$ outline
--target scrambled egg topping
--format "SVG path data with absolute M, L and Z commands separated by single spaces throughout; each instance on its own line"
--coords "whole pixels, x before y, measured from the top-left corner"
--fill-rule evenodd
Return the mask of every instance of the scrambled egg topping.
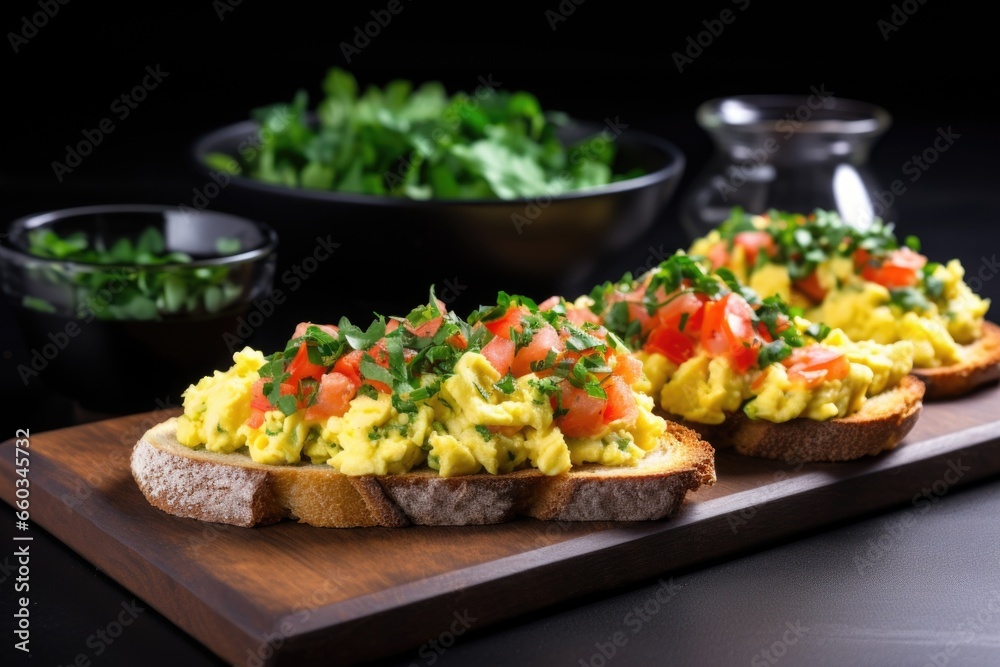
M 734 246 L 727 264 L 737 277 L 763 297 L 778 295 L 791 305 L 806 308 L 806 318 L 841 329 L 853 340 L 871 340 L 884 344 L 907 340 L 914 344 L 914 366 L 924 368 L 951 365 L 962 361 L 963 347 L 982 336 L 982 325 L 991 302 L 976 295 L 964 281 L 964 269 L 957 259 L 936 267 L 932 275 L 943 286 L 940 297 L 927 300 L 926 307 L 909 311 L 891 302 L 889 288 L 863 279 L 856 273 L 851 257 L 831 257 L 817 266 L 817 282 L 828 294 L 818 307 L 794 289 L 787 269 L 784 265 L 765 263 L 751 270 L 743 247 Z M 722 238 L 717 230 L 693 243 L 691 254 L 706 255 Z M 767 224 L 761 219 L 759 226 Z
M 912 370 L 913 343 L 904 340 L 885 345 L 870 341 L 853 341 L 841 330 L 835 329 L 822 341 L 823 345 L 843 350 L 850 364 L 850 371 L 844 379 L 823 382 L 812 389 L 790 379 L 784 365 L 773 363 L 760 370 L 749 373 L 739 373 L 725 356 L 713 357 L 700 353 L 678 365 L 657 353 L 639 352 L 649 384 L 645 389 L 650 395 L 658 398 L 663 409 L 691 421 L 708 424 L 721 424 L 728 414 L 742 409 L 749 417 L 774 422 L 783 422 L 799 417 L 821 420 L 846 416 L 860 409 L 867 397 L 875 395 L 894 385 Z M 796 318 L 795 325 L 803 334 L 809 325 L 807 320 Z
M 666 422 L 652 413 L 654 402 L 648 395 L 636 394 L 638 417 L 610 421 L 602 432 L 586 438 L 566 438 L 554 422 L 554 411 L 548 396 L 538 390 L 534 373 L 517 378 L 512 392 L 508 394 L 495 386 L 502 377 L 482 354 L 464 353 L 436 395 L 417 403 L 416 413 L 398 413 L 389 395 L 382 392 L 375 398 L 359 394 L 351 401 L 347 413 L 320 421 L 305 419 L 305 409 L 286 415 L 278 409 L 266 412 L 259 428 L 248 426 L 252 388 L 266 359 L 260 352 L 247 348 L 235 354 L 233 367 L 204 378 L 184 392 L 184 414 L 178 419 L 177 438 L 183 445 L 224 453 L 244 451 L 256 462 L 267 464 L 296 464 L 304 457 L 313 463 L 326 463 L 347 475 L 382 475 L 403 473 L 425 463 L 445 477 L 485 472 L 499 474 L 531 466 L 550 476 L 566 472 L 573 466 L 589 462 L 607 465 L 635 465 L 666 436 Z

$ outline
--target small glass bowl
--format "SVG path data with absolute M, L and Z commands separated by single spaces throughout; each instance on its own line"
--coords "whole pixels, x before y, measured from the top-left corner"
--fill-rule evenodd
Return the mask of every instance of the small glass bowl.
M 27 350 L 28 363 L 17 368 L 23 383 L 43 382 L 54 392 L 71 397 L 84 411 L 101 414 L 124 414 L 180 405 L 180 393 L 199 378 L 229 364 L 232 353 L 248 339 L 252 329 L 244 318 L 253 302 L 270 294 L 274 282 L 277 236 L 273 229 L 260 223 L 227 214 L 154 205 L 106 205 L 67 209 L 30 215 L 12 222 L 0 246 L 3 292 L 15 316 Z
M 872 145 L 891 125 L 891 116 L 885 109 L 867 102 L 836 97 L 816 91 L 813 95 L 747 95 L 718 98 L 703 103 L 696 111 L 696 121 L 713 138 L 715 153 L 693 183 L 680 205 L 682 224 L 691 238 L 703 236 L 729 217 L 732 208 L 738 206 L 751 213 L 764 213 L 771 209 L 807 214 L 818 208 L 837 211 L 850 224 L 864 228 L 876 217 L 895 220 L 892 198 L 886 198 L 867 164 Z

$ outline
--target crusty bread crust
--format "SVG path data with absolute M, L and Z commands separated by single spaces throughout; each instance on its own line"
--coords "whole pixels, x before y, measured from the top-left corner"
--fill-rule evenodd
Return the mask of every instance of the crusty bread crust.
M 822 421 L 799 418 L 782 423 L 775 423 L 764 420 L 752 420 L 741 412 L 728 415 L 725 421 L 718 425 L 706 425 L 681 420 L 687 426 L 696 430 L 717 447 L 732 447 L 741 454 L 791 462 L 846 461 L 892 449 L 899 445 L 915 424 L 922 410 L 923 382 L 912 376 L 905 376 L 897 386 L 867 400 L 861 410 L 847 417 Z
M 1000 379 L 1000 326 L 991 322 L 983 322 L 983 335 L 973 343 L 963 347 L 961 363 L 935 368 L 915 368 L 912 373 L 923 380 L 926 386 L 926 396 L 927 400 L 954 398 L 968 393 L 980 386 Z
M 715 482 L 714 449 L 692 430 L 668 422 L 668 437 L 636 466 L 623 467 L 582 465 L 563 475 L 546 476 L 534 468 L 501 475 L 478 474 L 444 479 L 428 468 L 401 475 L 351 477 L 324 465 L 271 466 L 255 463 L 245 453 L 221 454 L 185 447 L 176 441 L 176 419 L 170 419 L 147 431 L 134 447 L 131 460 L 132 474 L 145 497 L 155 507 L 178 516 L 248 527 L 290 519 L 321 527 L 493 524 L 524 516 L 548 520 L 583 521 L 600 520 L 633 521 L 668 518 L 676 514 L 686 493 Z

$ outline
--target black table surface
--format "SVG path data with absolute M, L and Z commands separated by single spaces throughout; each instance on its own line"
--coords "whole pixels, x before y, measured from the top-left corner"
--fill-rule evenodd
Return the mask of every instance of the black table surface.
M 981 293 L 998 302 L 1000 283 L 993 271 L 1000 249 L 996 199 L 1000 129 L 987 102 L 996 79 L 995 38 L 987 18 L 959 11 L 950 3 L 869 3 L 865 15 L 829 11 L 798 25 L 784 9 L 734 1 L 735 16 L 693 62 L 679 69 L 675 57 L 724 9 L 698 3 L 665 24 L 634 8 L 565 2 L 506 9 L 459 40 L 446 26 L 468 8 L 407 8 L 349 64 L 365 81 L 442 78 L 459 87 L 487 72 L 511 85 L 545 93 L 546 105 L 597 120 L 617 114 L 639 128 L 675 141 L 689 161 L 679 192 L 651 231 L 579 282 L 607 280 L 688 242 L 677 225 L 679 200 L 710 155 L 711 143 L 692 118 L 702 100 L 736 92 L 803 92 L 820 83 L 842 96 L 876 101 L 892 111 L 895 123 L 873 151 L 870 164 L 883 184 L 907 176 L 903 164 L 931 145 L 939 129 L 950 128 L 961 136 L 897 201 L 899 230 L 920 236 L 934 258 L 959 257 L 970 272 L 984 271 Z M 1000 477 L 953 491 L 918 516 L 910 505 L 815 531 L 732 559 L 551 608 L 495 626 L 472 628 L 386 661 L 394 665 L 642 665 L 647 664 L 1000 665 Z M 320 79 L 327 65 L 349 65 L 339 43 L 385 2 L 344 9 L 339 24 L 240 3 L 205 3 L 198 13 L 170 17 L 128 9 L 61 5 L 35 33 L 24 27 L 46 3 L 22 2 L 6 6 L 4 27 L 29 36 L 4 56 L 5 80 L 26 111 L 7 126 L 7 158 L 0 167 L 0 220 L 65 206 L 126 201 L 175 204 L 187 202 L 204 179 L 191 171 L 187 151 L 193 138 Z M 174 625 L 41 529 L 32 525 L 30 594 L 31 654 L 14 649 L 16 564 L 13 517 L 0 519 L 0 653 L 2 664 L 203 666 L 224 664 Z M 0 305 L 0 439 L 26 427 L 35 433 L 76 423 L 83 417 L 55 387 L 22 383 L 15 369 L 29 356 L 5 305 Z M 170 75 L 74 174 L 57 183 L 50 163 L 109 110 L 109 102 L 158 62 Z M 130 620 L 118 635 L 118 618 Z

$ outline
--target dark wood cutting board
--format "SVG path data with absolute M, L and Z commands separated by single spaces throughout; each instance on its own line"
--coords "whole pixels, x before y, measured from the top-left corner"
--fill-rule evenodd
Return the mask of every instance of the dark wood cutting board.
M 130 449 L 145 429 L 174 413 L 151 413 L 30 435 L 30 518 L 229 662 L 240 665 L 325 665 L 371 659 L 421 647 L 424 643 L 590 593 L 659 576 L 725 557 L 839 520 L 910 503 L 915 519 L 956 486 L 1000 474 L 1000 388 L 993 386 L 961 400 L 928 405 L 910 436 L 897 450 L 852 463 L 797 465 L 746 458 L 724 450 L 717 454 L 718 484 L 690 495 L 678 515 L 671 520 L 639 523 L 549 523 L 526 519 L 497 526 L 323 529 L 287 522 L 263 528 L 245 529 L 173 517 L 147 505 L 128 469 Z M 15 499 L 15 442 L 0 445 L 0 495 L 11 505 Z

